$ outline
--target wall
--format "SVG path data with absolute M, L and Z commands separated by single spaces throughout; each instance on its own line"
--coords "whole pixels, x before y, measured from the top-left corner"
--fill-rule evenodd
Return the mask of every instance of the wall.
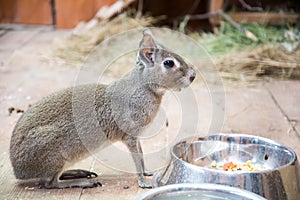
M 17 23 L 26 24 L 47 25 L 51 25 L 53 21 L 51 0 L 0 0 L 0 23 Z M 87 21 L 91 19 L 103 5 L 111 5 L 118 0 L 54 0 L 54 7 L 56 12 L 55 19 L 57 28 L 72 28 L 76 26 L 80 21 Z

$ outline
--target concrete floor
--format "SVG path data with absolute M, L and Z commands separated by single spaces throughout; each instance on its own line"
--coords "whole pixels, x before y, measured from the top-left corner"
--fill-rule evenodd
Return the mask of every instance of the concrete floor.
M 99 179 L 103 187 L 88 189 L 44 190 L 22 183 L 15 179 L 9 159 L 9 143 L 12 131 L 16 122 L 22 113 L 9 113 L 8 108 L 12 107 L 25 110 L 32 104 L 51 92 L 74 85 L 78 74 L 78 69 L 70 66 L 60 66 L 47 62 L 42 59 L 51 49 L 56 38 L 65 38 L 71 31 L 53 30 L 47 27 L 15 27 L 11 31 L 1 31 L 0 42 L 0 177 L 0 199 L 38 199 L 42 198 L 51 199 L 94 199 L 98 198 L 109 199 L 132 199 L 146 190 L 138 188 L 134 173 L 134 166 L 130 157 L 121 144 L 115 144 L 116 149 L 105 150 L 100 154 L 77 163 L 74 168 L 90 169 L 100 174 Z M 213 117 L 220 114 L 217 118 L 222 119 L 219 131 L 250 134 L 264 137 L 275 140 L 292 148 L 300 157 L 300 81 L 273 81 L 269 82 L 259 82 L 251 87 L 234 87 L 226 86 L 224 92 L 225 96 L 224 105 L 219 109 L 225 111 L 215 114 L 213 109 L 221 103 L 211 101 L 212 92 L 196 83 L 191 86 L 197 104 L 198 112 L 183 114 L 177 111 L 181 108 L 175 96 L 171 94 L 166 95 L 163 105 L 163 112 L 160 116 L 169 120 L 169 127 L 159 125 L 153 128 L 159 129 L 156 134 L 145 138 L 142 143 L 146 156 L 146 164 L 152 170 L 158 170 L 167 163 L 168 155 L 168 149 L 163 146 L 172 144 L 180 138 L 195 134 L 206 135 L 212 128 Z M 189 103 L 190 99 L 182 97 L 180 104 Z M 180 122 L 188 121 L 187 126 L 179 126 Z M 157 149 L 163 150 L 159 153 L 155 153 Z M 106 158 L 99 161 L 98 156 Z M 120 156 L 118 152 L 126 152 Z M 129 186 L 128 190 L 123 188 Z M 196 124 L 199 126 L 192 128 Z

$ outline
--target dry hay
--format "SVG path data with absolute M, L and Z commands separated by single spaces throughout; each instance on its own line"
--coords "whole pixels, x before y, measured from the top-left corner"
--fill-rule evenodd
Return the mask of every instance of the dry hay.
M 203 33 L 190 35 L 205 48 L 214 61 L 218 68 L 222 77 L 225 81 L 230 83 L 235 82 L 239 84 L 243 82 L 247 84 L 251 82 L 263 79 L 275 78 L 278 79 L 300 79 L 300 74 L 299 70 L 300 66 L 300 27 L 287 25 L 283 26 L 270 26 L 256 23 L 243 25 L 254 34 L 257 40 L 254 40 L 248 37 L 244 32 L 239 30 L 227 23 L 223 22 L 220 27 L 213 33 Z
M 242 52 L 229 54 L 221 58 L 215 60 L 215 64 L 216 64 L 223 78 L 228 80 L 235 81 L 242 81 L 247 82 L 256 81 L 260 79 L 268 77 L 272 78 L 281 79 L 300 79 L 300 48 L 292 52 L 288 52 L 283 49 L 278 45 L 271 44 L 267 44 L 255 48 L 251 50 L 247 49 Z
M 80 65 L 86 58 L 93 49 L 100 43 L 107 38 L 111 36 L 131 29 L 149 26 L 154 23 L 158 19 L 149 17 L 134 18 L 130 17 L 125 13 L 118 15 L 115 18 L 103 21 L 91 29 L 84 32 L 78 35 L 73 33 L 70 37 L 59 42 L 60 44 L 55 47 L 49 55 L 44 57 L 48 61 L 57 64 L 72 66 Z
M 248 83 L 266 78 L 289 79 L 300 79 L 300 48 L 288 53 L 279 43 L 268 43 L 249 48 L 247 48 L 242 51 L 234 51 L 230 53 L 212 55 L 213 60 L 221 74 L 222 78 L 228 81 Z M 72 66 L 80 65 L 86 58 L 89 53 L 100 43 L 105 39 L 113 35 L 132 29 L 151 25 L 162 18 L 155 18 L 142 16 L 141 19 L 130 17 L 125 13 L 123 13 L 110 20 L 105 20 L 101 22 L 93 28 L 84 32 L 81 34 L 74 34 L 67 38 L 66 40 L 60 41 L 59 45 L 55 47 L 50 56 L 47 56 L 47 60 L 56 64 L 60 64 Z M 214 45 L 211 48 L 213 51 L 216 47 L 222 50 L 223 46 L 226 47 L 228 39 L 228 34 L 235 35 L 238 33 L 232 32 L 227 33 L 220 36 L 213 36 L 212 44 L 219 44 L 220 42 L 226 43 L 215 47 Z M 239 43 L 234 40 L 229 38 L 229 40 L 232 44 Z M 210 40 L 206 38 L 203 38 L 201 42 Z M 115 74 L 120 72 L 118 71 L 114 72 L 107 72 Z M 271 35 L 274 31 L 265 35 Z M 195 39 L 199 41 L 199 37 Z

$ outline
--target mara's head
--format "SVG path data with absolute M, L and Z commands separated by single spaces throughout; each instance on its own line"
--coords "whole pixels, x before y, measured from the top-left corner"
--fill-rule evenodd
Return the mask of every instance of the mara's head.
M 143 79 L 148 81 L 149 85 L 150 85 L 159 91 L 172 90 L 179 91 L 184 88 L 190 85 L 195 78 L 196 74 L 193 68 L 188 64 L 178 55 L 167 50 L 161 45 L 156 42 L 152 34 L 148 28 L 143 31 L 143 37 L 140 43 L 138 53 L 138 61 L 141 72 Z

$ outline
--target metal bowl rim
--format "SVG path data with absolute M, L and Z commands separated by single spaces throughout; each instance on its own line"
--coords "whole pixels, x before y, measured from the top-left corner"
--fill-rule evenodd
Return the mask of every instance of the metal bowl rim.
M 201 143 L 202 142 L 210 140 L 208 138 L 212 136 L 216 136 L 241 137 L 253 138 L 262 140 L 274 145 L 278 146 L 287 150 L 293 155 L 292 160 L 292 161 L 286 164 L 276 168 L 271 169 L 261 170 L 257 172 L 251 172 L 235 171 L 234 173 L 220 170 L 217 171 L 217 173 L 226 174 L 254 174 L 259 174 L 269 172 L 273 172 L 273 171 L 282 169 L 291 165 L 294 165 L 297 161 L 297 156 L 294 150 L 289 147 L 278 142 L 270 139 L 259 136 L 245 134 L 233 133 L 220 133 L 216 134 L 210 134 L 204 137 L 195 137 L 197 136 L 187 137 L 182 139 L 174 145 L 173 146 L 171 150 L 171 156 L 177 160 L 183 162 L 188 166 L 196 170 L 206 170 L 214 172 L 217 170 L 208 168 L 195 165 L 185 161 L 176 156 L 174 152 L 174 148 L 181 143 L 185 142 L 188 140 L 192 140 L 193 138 L 197 139 L 201 139 Z
M 162 192 L 167 192 L 167 191 L 187 189 L 189 189 L 185 191 L 199 190 L 202 191 L 221 191 L 225 193 L 231 193 L 245 197 L 250 198 L 254 200 L 266 200 L 265 198 L 259 195 L 249 191 L 242 189 L 225 185 L 218 184 L 204 183 L 197 184 L 193 183 L 182 183 L 178 184 L 175 184 L 167 185 L 159 187 L 156 188 L 146 192 L 137 197 L 136 200 L 142 200 L 146 198 L 147 196 L 147 199 L 153 197 L 155 197 L 153 196 Z

